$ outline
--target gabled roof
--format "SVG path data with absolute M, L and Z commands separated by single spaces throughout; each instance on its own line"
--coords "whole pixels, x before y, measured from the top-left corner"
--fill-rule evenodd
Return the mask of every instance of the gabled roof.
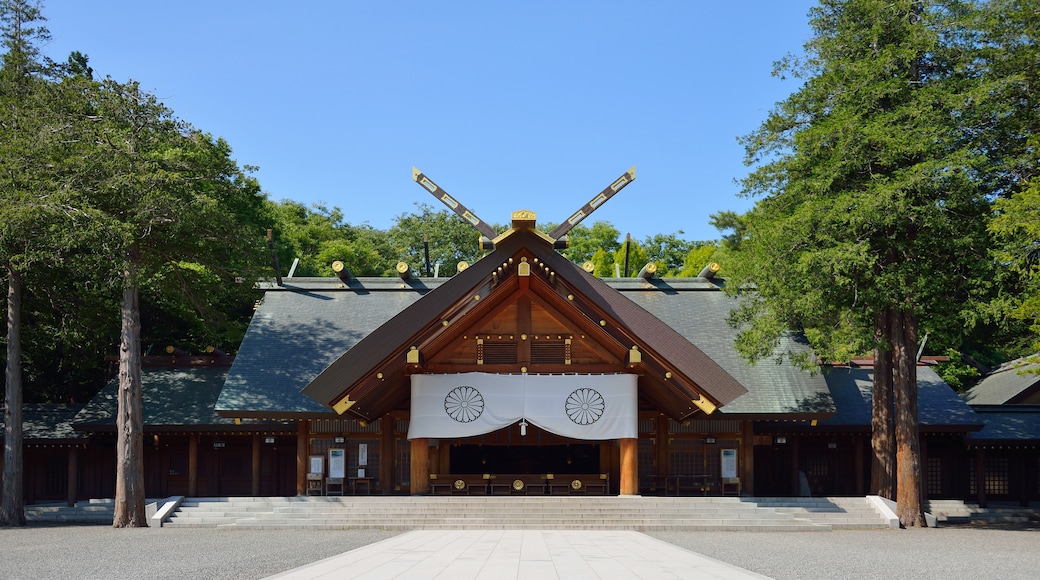
M 780 362 L 768 358 L 749 365 L 733 347 L 737 331 L 727 323 L 727 315 L 737 304 L 737 300 L 722 292 L 718 286 L 703 279 L 669 279 L 655 279 L 650 283 L 641 283 L 631 279 L 615 279 L 609 281 L 623 296 L 666 322 L 687 340 L 696 346 L 748 390 L 717 411 L 725 416 L 765 419 L 823 418 L 835 412 L 835 407 L 823 375 L 800 369 L 785 356 Z M 800 337 L 789 335 L 782 338 L 777 352 L 810 352 L 809 346 Z
M 635 346 L 640 351 L 643 363 L 668 376 L 669 396 L 683 398 L 693 411 L 680 410 L 676 414 L 682 416 L 696 411 L 691 402 L 705 396 L 718 405 L 728 404 L 747 390 L 710 357 L 666 323 L 612 288 L 605 282 L 590 275 L 553 250 L 552 243 L 535 230 L 513 230 L 499 238 L 494 251 L 404 309 L 360 340 L 306 386 L 302 393 L 330 407 L 342 402 L 360 416 L 370 419 L 387 410 L 386 389 L 400 390 L 397 401 L 407 396 L 407 381 L 387 380 L 389 374 L 403 370 L 407 352 L 424 336 L 426 341 L 440 332 L 451 332 L 451 325 L 480 308 L 480 300 L 493 301 L 496 292 L 510 292 L 508 284 L 500 282 L 500 278 L 521 275 L 499 267 L 526 262 L 532 267 L 530 285 L 540 284 L 541 291 L 562 302 L 568 316 L 587 324 L 590 319 L 626 349 Z M 365 403 L 377 389 L 383 391 L 374 407 Z
M 983 421 L 930 367 L 917 366 L 918 399 L 918 416 L 920 428 L 927 431 L 976 431 L 982 427 Z M 873 368 L 834 367 L 826 369 L 824 376 L 834 400 L 837 411 L 834 416 L 821 422 L 821 426 L 838 428 L 845 427 L 862 427 L 869 430 L 871 423 L 873 384 Z
M 205 427 L 219 427 L 223 429 L 233 429 L 236 424 L 234 419 L 221 417 L 215 411 L 215 404 L 228 373 L 228 366 L 195 366 L 182 368 L 142 367 L 142 404 L 145 429 L 189 430 Z M 118 379 L 113 379 L 75 416 L 74 427 L 82 431 L 114 431 L 117 408 Z
M 27 403 L 22 406 L 23 441 L 28 444 L 42 444 L 73 443 L 80 442 L 85 439 L 84 435 L 75 431 L 72 426 L 73 420 L 77 413 L 82 409 L 82 405 L 35 403 Z M 0 413 L 0 441 L 4 438 L 4 413 Z
M 972 407 L 985 423 L 984 429 L 969 435 L 969 443 L 977 445 L 1021 445 L 1025 444 L 1040 445 L 1040 405 L 976 405 Z
M 1026 359 L 1019 359 L 1006 363 L 987 375 L 973 387 L 965 393 L 964 398 L 970 405 L 991 405 L 1027 403 L 1040 401 L 1040 363 L 1030 362 Z
M 217 403 L 216 410 L 222 417 L 327 417 L 337 417 L 333 411 L 300 393 L 317 375 L 387 321 L 448 279 L 416 280 L 408 283 L 396 278 L 373 278 L 353 279 L 349 287 L 336 278 L 286 278 L 283 286 L 264 284 L 265 295 L 254 314 Z

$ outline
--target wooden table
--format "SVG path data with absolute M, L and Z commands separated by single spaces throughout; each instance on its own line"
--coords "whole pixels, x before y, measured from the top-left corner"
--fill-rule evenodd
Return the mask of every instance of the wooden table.
M 698 488 L 706 495 L 709 487 L 711 476 L 706 474 L 697 474 L 693 475 L 687 474 L 676 474 L 678 475 L 655 476 L 663 485 L 666 495 L 672 494 L 678 496 L 683 488 L 683 483 L 687 482 L 688 486 L 691 491 Z
M 358 487 L 360 486 L 364 487 L 367 495 L 371 495 L 371 486 L 373 478 L 371 477 L 352 477 L 349 478 L 353 495 L 358 495 Z

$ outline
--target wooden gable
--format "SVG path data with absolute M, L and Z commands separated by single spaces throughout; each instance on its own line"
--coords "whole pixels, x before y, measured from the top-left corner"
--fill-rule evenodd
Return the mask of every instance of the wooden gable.
M 433 291 L 367 336 L 304 388 L 302 393 L 341 412 L 371 421 L 392 410 L 406 408 L 410 390 L 408 377 L 415 373 L 455 373 L 477 371 L 497 373 L 632 373 L 640 375 L 640 401 L 677 419 L 712 410 L 747 392 L 743 387 L 712 360 L 668 326 L 555 252 L 549 239 L 533 229 L 517 229 L 500 236 L 495 251 Z
M 485 304 L 486 308 L 469 313 L 470 321 L 452 332 L 445 332 L 436 352 L 424 352 L 427 371 L 440 373 L 476 371 L 502 373 L 531 372 L 536 373 L 555 373 L 572 372 L 595 373 L 620 372 L 624 370 L 626 349 L 593 325 L 574 319 L 574 313 L 558 308 L 529 288 L 529 283 L 514 276 L 492 292 Z

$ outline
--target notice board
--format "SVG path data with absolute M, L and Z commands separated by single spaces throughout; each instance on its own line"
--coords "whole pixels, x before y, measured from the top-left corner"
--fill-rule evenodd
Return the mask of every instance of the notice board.
M 737 477 L 737 449 L 721 449 L 721 477 L 726 478 L 733 478 Z
M 329 449 L 329 477 L 334 478 L 345 478 L 345 467 L 346 463 L 345 458 L 345 449 L 339 448 Z

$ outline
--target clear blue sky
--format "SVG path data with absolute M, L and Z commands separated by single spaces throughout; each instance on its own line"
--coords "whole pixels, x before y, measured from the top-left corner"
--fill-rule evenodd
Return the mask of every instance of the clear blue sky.
M 314 2 L 234 1 L 50 0 L 43 7 L 53 39 L 44 52 L 62 62 L 73 49 L 87 54 L 96 76 L 138 80 L 186 121 L 231 143 L 239 163 L 260 166 L 256 176 L 269 197 L 341 207 L 350 223 L 386 228 L 418 202 L 444 207 L 410 178 L 414 165 L 489 223 L 507 223 L 514 209 L 534 210 L 540 223 L 562 221 L 634 164 L 637 180 L 595 212 L 585 223 L 604 220 L 637 238 L 682 230 L 687 240 L 717 239 L 707 219 L 720 210 L 745 211 L 752 202 L 738 198 L 734 180 L 747 174 L 737 137 L 756 129 L 774 104 L 799 88 L 798 81 L 771 78 L 772 63 L 788 53 L 800 53 L 807 38 L 810 0 L 650 1 L 324 1 Z

